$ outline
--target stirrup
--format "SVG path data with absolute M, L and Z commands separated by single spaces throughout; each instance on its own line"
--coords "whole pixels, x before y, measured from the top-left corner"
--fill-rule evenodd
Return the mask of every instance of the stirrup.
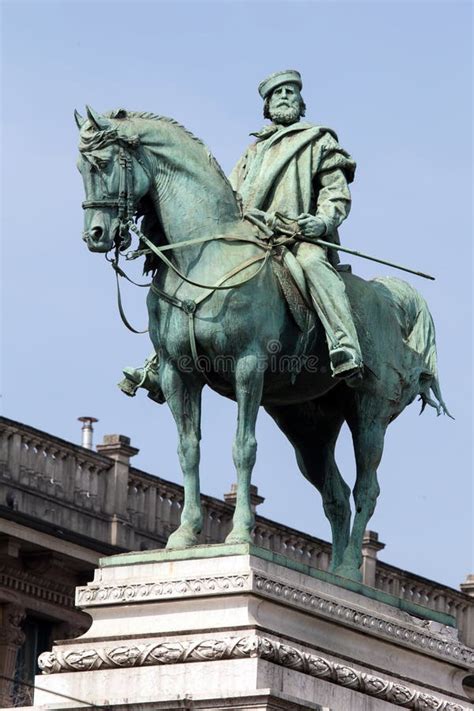
M 165 398 L 158 383 L 153 383 L 153 375 L 158 375 L 158 358 L 156 354 L 146 360 L 143 368 L 131 368 L 127 367 L 123 371 L 125 377 L 118 383 L 118 386 L 124 394 L 131 397 L 135 396 L 138 389 L 143 387 L 147 392 L 148 397 L 159 404 L 165 403 Z

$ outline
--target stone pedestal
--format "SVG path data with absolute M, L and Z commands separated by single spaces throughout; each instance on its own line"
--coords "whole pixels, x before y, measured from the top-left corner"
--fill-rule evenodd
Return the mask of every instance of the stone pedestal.
M 93 704 L 111 709 L 169 710 L 174 709 L 308 710 L 345 711 L 382 711 L 399 708 L 456 711 L 472 708 L 462 688 L 473 662 L 474 652 L 459 643 L 452 618 L 406 602 L 367 587 L 291 561 L 254 546 L 236 546 L 204 546 L 185 551 L 152 551 L 119 555 L 103 559 L 92 583 L 77 590 L 77 605 L 93 617 L 92 627 L 81 638 L 57 643 L 52 652 L 41 655 L 42 674 L 36 678 L 35 708 L 73 709 Z

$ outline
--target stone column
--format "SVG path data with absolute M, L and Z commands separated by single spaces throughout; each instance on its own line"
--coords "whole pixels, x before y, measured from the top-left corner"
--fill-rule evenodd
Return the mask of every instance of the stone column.
M 105 502 L 105 512 L 112 515 L 114 519 L 111 531 L 110 542 L 115 545 L 123 545 L 124 524 L 128 524 L 127 504 L 130 458 L 136 455 L 140 450 L 130 445 L 130 438 L 123 435 L 111 434 L 105 436 L 102 444 L 96 446 L 97 451 L 113 460 L 115 464 L 107 474 L 107 480 Z
M 64 495 L 67 502 L 74 502 L 74 495 L 76 479 L 77 464 L 77 460 L 74 454 L 69 453 L 61 459 L 63 479 Z
M 24 642 L 25 636 L 21 628 L 21 624 L 24 618 L 26 613 L 24 608 L 13 603 L 5 603 L 0 608 L 0 707 L 9 707 L 13 705 L 13 680 L 15 672 L 18 651 Z
M 471 597 L 473 602 L 465 612 L 460 631 L 463 642 L 470 647 L 474 647 L 474 573 L 466 576 L 465 582 L 461 583 L 460 586 L 461 591 Z
M 145 510 L 146 516 L 146 527 L 149 532 L 155 533 L 157 526 L 157 490 L 155 486 L 150 486 L 146 493 L 146 506 Z
M 371 587 L 375 587 L 376 575 L 377 553 L 385 547 L 385 544 L 379 541 L 378 535 L 375 531 L 366 530 L 363 537 L 362 552 L 363 559 L 362 566 L 362 571 L 363 583 Z
M 9 442 L 8 457 L 8 471 L 11 479 L 15 481 L 19 481 L 20 477 L 22 443 L 22 439 L 19 433 L 15 432 L 10 438 Z

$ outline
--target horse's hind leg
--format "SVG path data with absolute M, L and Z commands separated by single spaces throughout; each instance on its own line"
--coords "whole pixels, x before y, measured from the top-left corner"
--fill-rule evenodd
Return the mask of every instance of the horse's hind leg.
M 251 535 L 254 523 L 254 516 L 251 508 L 250 493 L 251 474 L 256 460 L 257 443 L 255 436 L 255 426 L 263 388 L 263 373 L 260 367 L 257 355 L 246 355 L 239 359 L 236 366 L 235 379 L 235 392 L 238 409 L 238 418 L 237 429 L 233 447 L 233 458 L 237 473 L 237 496 L 232 528 L 226 539 L 226 543 L 245 543 L 252 541 Z
M 351 514 L 349 501 L 350 489 L 342 478 L 335 460 L 335 446 L 344 418 L 340 410 L 335 408 L 331 398 L 331 393 L 324 398 L 309 403 L 283 406 L 269 406 L 265 408 L 294 446 L 298 466 L 303 474 L 318 490 L 322 496 L 324 511 L 330 523 L 332 532 L 332 557 L 330 569 L 332 570 L 341 564 L 343 553 L 349 540 Z
M 197 544 L 202 525 L 202 517 L 200 497 L 199 468 L 201 431 L 200 433 L 202 383 L 178 371 L 172 364 L 166 362 L 162 364 L 160 373 L 162 389 L 175 420 L 178 432 L 178 455 L 184 479 L 184 504 L 179 528 L 170 535 L 166 548 L 180 548 L 187 547 Z
M 368 522 L 373 515 L 380 490 L 377 478 L 377 469 L 382 457 L 385 433 L 388 422 L 377 415 L 377 404 L 381 410 L 381 403 L 374 402 L 370 403 L 366 402 L 366 407 L 358 407 L 357 416 L 349 417 L 348 423 L 352 433 L 357 474 L 353 492 L 355 508 L 353 524 L 349 542 L 343 557 L 343 562 L 335 572 L 343 576 L 356 580 L 362 580 L 360 568 L 362 563 L 362 546 L 363 536 Z

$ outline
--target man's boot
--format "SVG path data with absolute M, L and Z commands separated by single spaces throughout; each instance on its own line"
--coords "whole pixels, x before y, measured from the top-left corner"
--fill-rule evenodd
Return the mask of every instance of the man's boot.
M 166 401 L 160 386 L 158 368 L 159 370 L 159 363 L 158 356 L 155 354 L 146 360 L 144 366 L 140 368 L 126 367 L 123 369 L 124 377 L 118 384 L 123 393 L 131 397 L 135 396 L 138 389 L 143 388 L 148 391 L 148 397 L 159 404 L 162 404 Z

